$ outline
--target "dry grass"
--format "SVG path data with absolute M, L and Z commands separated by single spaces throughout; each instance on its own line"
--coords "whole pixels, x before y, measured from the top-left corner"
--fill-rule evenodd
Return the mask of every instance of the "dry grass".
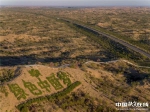
M 98 106 L 105 112 L 109 112 L 108 108 L 115 109 L 115 102 L 129 101 L 150 102 L 150 69 L 139 68 L 121 61 L 119 61 L 112 63 L 92 63 L 84 64 L 85 61 L 90 60 L 101 61 L 101 59 L 107 59 L 114 56 L 103 50 L 102 46 L 92 41 L 85 35 L 80 33 L 68 26 L 64 23 L 53 18 L 54 15 L 64 16 L 90 24 L 102 27 L 102 28 L 110 30 L 115 29 L 116 32 L 128 36 L 134 40 L 138 41 L 142 40 L 141 36 L 145 35 L 146 40 L 150 40 L 148 38 L 150 30 L 148 30 L 149 26 L 147 22 L 149 8 L 111 8 L 92 8 L 70 9 L 61 9 L 31 8 L 16 9 L 2 8 L 0 15 L 0 23 L 1 27 L 0 34 L 0 52 L 1 64 L 6 66 L 0 68 L 0 79 L 6 78 L 5 74 L 2 75 L 2 71 L 12 69 L 16 78 L 9 77 L 11 78 L 3 83 L 3 85 L 0 85 L 0 111 L 5 112 L 6 110 L 14 112 L 17 112 L 15 106 L 25 101 L 25 99 L 17 100 L 13 93 L 9 89 L 7 85 L 17 83 L 22 88 L 23 88 L 28 95 L 26 100 L 31 98 L 36 98 L 28 89 L 24 87 L 22 80 L 29 81 L 36 85 L 39 89 L 40 88 L 37 83 L 38 79 L 29 75 L 28 71 L 33 68 L 39 70 L 42 75 L 40 76 L 41 80 L 46 80 L 46 77 L 52 73 L 56 73 L 61 70 L 70 74 L 71 82 L 80 81 L 81 85 L 62 99 L 55 99 L 51 102 L 45 101 L 32 104 L 30 108 L 36 111 L 74 112 L 79 111 L 98 111 Z M 44 90 L 42 96 L 59 92 L 51 86 L 51 91 L 50 93 Z M 68 63 L 73 64 L 69 67 L 65 67 L 57 68 L 56 66 Z M 52 15 L 48 17 L 40 15 L 36 15 L 37 12 L 47 15 Z M 62 81 L 59 82 L 66 88 Z M 40 65 L 28 65 L 38 63 Z M 125 32 L 123 31 L 128 29 L 131 29 Z M 46 67 L 42 64 L 48 65 Z M 147 34 L 143 34 L 145 31 Z M 14 68 L 13 65 L 17 65 Z M 134 13 L 135 15 L 131 17 Z M 126 22 L 126 24 L 122 23 Z M 24 66 L 17 66 L 22 65 Z
M 82 56 L 83 57 L 89 55 L 94 55 L 102 51 L 103 53 L 103 48 L 90 40 L 84 35 L 76 31 L 65 24 L 56 20 L 51 17 L 48 18 L 44 16 L 37 16 L 34 14 L 20 12 L 8 10 L 5 9 L 5 10 L 0 11 L 2 12 L 0 17 L 2 21 L 1 23 L 2 27 L 2 30 L 0 30 L 0 36 L 1 34 L 0 41 L 1 46 L 0 49 L 1 53 L 0 55 L 2 59 L 2 65 L 8 65 L 7 59 L 8 60 L 12 60 L 9 62 L 13 62 L 9 65 L 15 65 L 32 63 L 36 63 L 40 62 L 44 63 L 55 62 L 62 62 L 62 61 L 74 59 Z M 8 33 L 4 33 L 3 31 L 7 32 Z M 16 61 L 13 61 L 13 59 L 16 60 Z M 20 60 L 20 59 L 23 61 L 17 61 Z M 17 58 L 18 60 L 14 59 Z M 15 64 L 13 63 L 18 62 Z
M 98 64 L 96 68 L 93 63 L 92 66 L 86 65 L 86 72 L 83 71 L 78 68 L 76 69 L 67 67 L 62 69 L 62 67 L 61 70 L 70 74 L 70 78 L 72 82 L 79 81 L 83 84 L 80 86 L 75 90 L 74 89 L 75 94 L 81 91 L 86 95 L 87 95 L 92 98 L 87 98 L 94 102 L 94 99 L 97 99 L 98 105 L 102 105 L 104 106 L 102 102 L 108 102 L 104 104 L 110 108 L 115 108 L 114 102 L 115 103 L 116 102 L 137 100 L 141 102 L 145 102 L 150 101 L 149 92 L 149 79 L 145 78 L 142 78 L 138 80 L 132 80 L 132 82 L 128 82 L 128 81 L 130 77 L 127 76 L 128 72 L 133 74 L 136 73 L 140 73 L 135 75 L 148 74 L 149 74 L 148 69 L 140 69 L 129 65 L 124 62 L 115 62 L 112 64 Z M 20 76 L 9 82 L 3 85 L 7 88 L 8 94 L 7 98 L 3 93 L 0 93 L 1 97 L 1 99 L 2 111 L 9 110 L 17 110 L 13 107 L 23 101 L 25 101 L 23 99 L 19 101 L 14 96 L 14 94 L 9 91 L 7 84 L 11 84 L 15 83 L 19 84 L 20 87 L 24 89 L 29 96 L 27 96 L 27 99 L 37 97 L 32 94 L 23 86 L 22 79 L 26 81 L 29 81 L 33 83 L 38 87 L 37 82 L 39 81 L 35 78 L 30 76 L 28 72 L 28 70 L 33 69 L 31 68 L 38 69 L 42 75 L 39 77 L 43 80 L 45 80 L 45 77 L 50 76 L 51 73 L 57 73 L 60 69 L 61 68 L 53 68 L 45 66 L 40 65 L 37 65 L 30 67 L 31 66 L 21 67 L 21 72 Z M 33 105 L 33 106 L 37 106 L 37 109 L 51 110 L 60 109 L 61 111 L 65 111 L 65 107 L 64 109 L 61 104 L 60 105 L 54 102 L 53 103 L 45 102 L 46 103 L 34 104 Z M 54 88 L 51 87 L 51 91 L 50 93 L 46 91 L 43 90 L 43 94 L 41 95 L 48 95 L 57 92 Z M 73 108 L 78 109 L 76 110 L 80 109 L 79 105 L 75 106 L 69 106 L 68 104 L 68 108 L 74 112 Z M 117 72 L 121 67 L 124 68 L 121 72 Z M 78 96 L 78 100 L 83 98 L 84 97 Z M 56 100 L 61 102 L 61 99 Z M 67 96 L 71 98 L 71 95 Z M 86 107 L 81 109 L 85 109 L 86 111 Z M 60 108 L 61 106 L 63 110 Z M 66 87 L 65 85 L 62 86 Z

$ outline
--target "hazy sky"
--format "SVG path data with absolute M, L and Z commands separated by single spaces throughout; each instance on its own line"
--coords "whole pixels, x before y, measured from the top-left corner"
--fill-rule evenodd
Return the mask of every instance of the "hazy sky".
M 0 0 L 0 5 L 20 5 L 27 6 L 25 5 L 32 6 L 150 6 L 150 0 Z

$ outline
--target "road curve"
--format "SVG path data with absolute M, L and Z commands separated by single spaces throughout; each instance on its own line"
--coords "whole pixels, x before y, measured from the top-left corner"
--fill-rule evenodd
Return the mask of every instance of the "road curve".
M 113 36 L 111 36 L 107 34 L 94 29 L 84 25 L 77 23 L 74 22 L 70 20 L 61 18 L 56 18 L 67 22 L 69 22 L 79 26 L 87 29 L 98 34 L 105 36 L 110 39 L 123 45 L 133 50 L 134 51 L 144 55 L 148 58 L 150 59 L 150 53 L 149 53 L 145 51 L 140 48 L 126 42 Z

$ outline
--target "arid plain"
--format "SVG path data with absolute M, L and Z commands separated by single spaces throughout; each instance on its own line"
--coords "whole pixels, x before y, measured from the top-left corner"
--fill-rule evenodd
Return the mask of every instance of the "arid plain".
M 142 54 L 120 44 L 115 42 L 103 35 L 100 35 L 70 22 L 63 21 L 66 19 L 84 25 L 122 40 L 143 50 L 148 53 L 150 52 L 150 22 L 149 24 L 150 16 L 150 8 L 146 7 L 107 7 L 87 8 L 65 7 L 61 8 L 43 7 L 1 7 L 0 10 L 0 76 L 0 112 L 114 112 L 120 111 L 116 105 L 117 102 L 137 102 L 146 103 L 150 102 L 150 59 Z M 144 109 L 148 112 L 150 108 L 145 105 Z M 133 111 L 134 107 L 131 107 L 131 112 Z

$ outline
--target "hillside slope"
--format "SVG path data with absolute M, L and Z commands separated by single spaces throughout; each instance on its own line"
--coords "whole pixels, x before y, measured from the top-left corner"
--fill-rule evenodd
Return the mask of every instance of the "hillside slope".
M 5 112 L 6 110 L 14 112 L 18 112 L 18 108 L 21 111 L 29 110 L 29 112 L 39 111 L 42 112 L 46 111 L 47 112 L 56 111 L 61 112 L 65 111 L 70 112 L 74 112 L 78 111 L 82 112 L 91 111 L 101 112 L 102 111 L 106 112 L 110 111 L 114 112 L 116 109 L 115 103 L 125 101 L 150 102 L 150 83 L 149 85 L 150 78 L 149 69 L 142 69 L 126 63 L 122 61 L 118 61 L 111 63 L 85 63 L 81 66 L 77 67 L 64 67 L 54 68 L 42 65 L 30 65 L 18 67 L 5 67 L 1 68 L 1 74 L 5 72 L 7 74 L 9 70 L 13 71 L 15 77 L 10 80 L 2 83 L 1 88 L 0 96 L 1 96 L 0 104 L 2 112 Z M 75 82 L 79 82 L 82 83 L 76 86 L 71 87 Z M 67 88 L 72 88 L 70 92 L 66 92 L 62 95 L 63 91 L 68 91 Z M 41 99 L 39 100 L 35 100 L 33 103 L 33 99 Z M 58 94 L 60 92 L 61 96 Z

